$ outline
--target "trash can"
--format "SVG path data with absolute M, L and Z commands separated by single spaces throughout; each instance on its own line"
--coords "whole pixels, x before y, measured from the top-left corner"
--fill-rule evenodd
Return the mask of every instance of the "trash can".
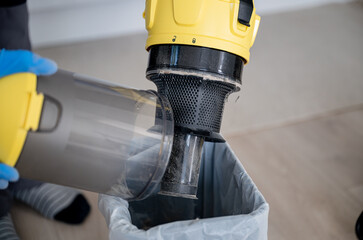
M 155 195 L 144 200 L 130 202 L 114 197 L 101 195 L 99 201 L 99 207 L 106 219 L 110 230 L 110 239 L 114 240 L 119 239 L 171 239 L 175 240 L 198 239 L 246 239 L 250 240 L 261 239 L 267 239 L 268 217 L 269 207 L 266 201 L 244 169 L 242 165 L 227 143 L 205 143 L 203 152 L 197 199 L 188 199 L 159 195 Z

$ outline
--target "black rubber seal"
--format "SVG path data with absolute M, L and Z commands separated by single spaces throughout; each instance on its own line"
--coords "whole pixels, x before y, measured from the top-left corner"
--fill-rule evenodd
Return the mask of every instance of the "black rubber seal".
M 165 68 L 170 68 L 188 70 L 194 70 L 217 74 L 221 76 L 226 77 L 241 84 L 242 73 L 244 64 L 244 59 L 231 53 L 220 50 L 210 48 L 186 45 L 173 45 L 169 44 L 167 45 L 156 45 L 151 47 L 149 53 L 149 61 L 147 71 L 147 76 L 149 71 Z
M 169 101 L 174 113 L 175 128 L 175 132 L 179 132 L 198 135 L 204 137 L 206 141 L 219 142 L 224 142 L 223 137 L 219 134 L 220 130 L 225 100 L 231 92 L 238 90 L 241 83 L 242 72 L 244 64 L 243 59 L 238 56 L 224 51 L 203 47 L 184 45 L 157 45 L 150 48 L 149 62 L 146 74 L 147 78 L 155 83 L 158 89 L 158 93 L 166 97 Z

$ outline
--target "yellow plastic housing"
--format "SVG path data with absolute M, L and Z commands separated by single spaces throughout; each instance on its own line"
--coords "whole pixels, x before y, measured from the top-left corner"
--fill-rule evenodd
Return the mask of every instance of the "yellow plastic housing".
M 4 77 L 0 79 L 0 162 L 4 163 L 11 166 L 15 166 L 25 142 L 26 137 L 29 130 L 37 131 L 43 103 L 44 96 L 36 92 L 37 79 L 35 74 L 29 73 L 17 73 Z
M 249 48 L 253 45 L 257 32 L 259 26 L 260 18 L 255 12 L 254 7 L 252 14 L 248 27 L 238 22 L 239 0 L 146 0 L 146 6 L 144 15 L 148 37 L 146 44 L 146 49 L 153 45 L 166 44 L 179 44 L 199 46 L 212 48 L 229 52 L 242 57 L 247 64 L 250 56 Z

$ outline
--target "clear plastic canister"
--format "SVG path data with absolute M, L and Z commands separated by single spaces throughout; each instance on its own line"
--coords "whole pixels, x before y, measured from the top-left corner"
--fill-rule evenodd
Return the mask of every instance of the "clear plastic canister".
M 165 171 L 170 156 L 173 140 L 173 121 L 172 112 L 168 101 L 154 91 L 147 91 L 128 88 L 107 82 L 64 71 L 59 71 L 50 77 L 38 77 L 37 84 L 37 90 L 45 96 L 39 128 L 36 132 L 29 132 L 23 150 L 16 166 L 22 177 L 118 196 L 128 200 L 145 198 L 156 191 Z

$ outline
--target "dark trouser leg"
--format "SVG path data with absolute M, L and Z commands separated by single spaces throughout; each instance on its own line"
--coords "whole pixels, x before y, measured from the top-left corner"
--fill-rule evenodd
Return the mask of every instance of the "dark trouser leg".
M 10 210 L 11 206 L 12 199 L 10 194 L 8 190 L 0 190 L 0 218 L 7 215 Z
M 25 0 L 21 1 L 17 0 L 2 0 L 0 3 L 0 49 L 4 48 L 7 49 L 20 49 L 31 50 L 31 46 L 29 37 L 28 22 L 28 13 L 26 4 Z M 23 4 L 17 5 L 22 2 Z
M 38 181 L 21 178 L 17 182 L 9 184 L 9 186 L 8 188 L 10 193 L 17 192 L 15 191 L 20 191 L 33 188 L 39 186 L 44 183 Z

